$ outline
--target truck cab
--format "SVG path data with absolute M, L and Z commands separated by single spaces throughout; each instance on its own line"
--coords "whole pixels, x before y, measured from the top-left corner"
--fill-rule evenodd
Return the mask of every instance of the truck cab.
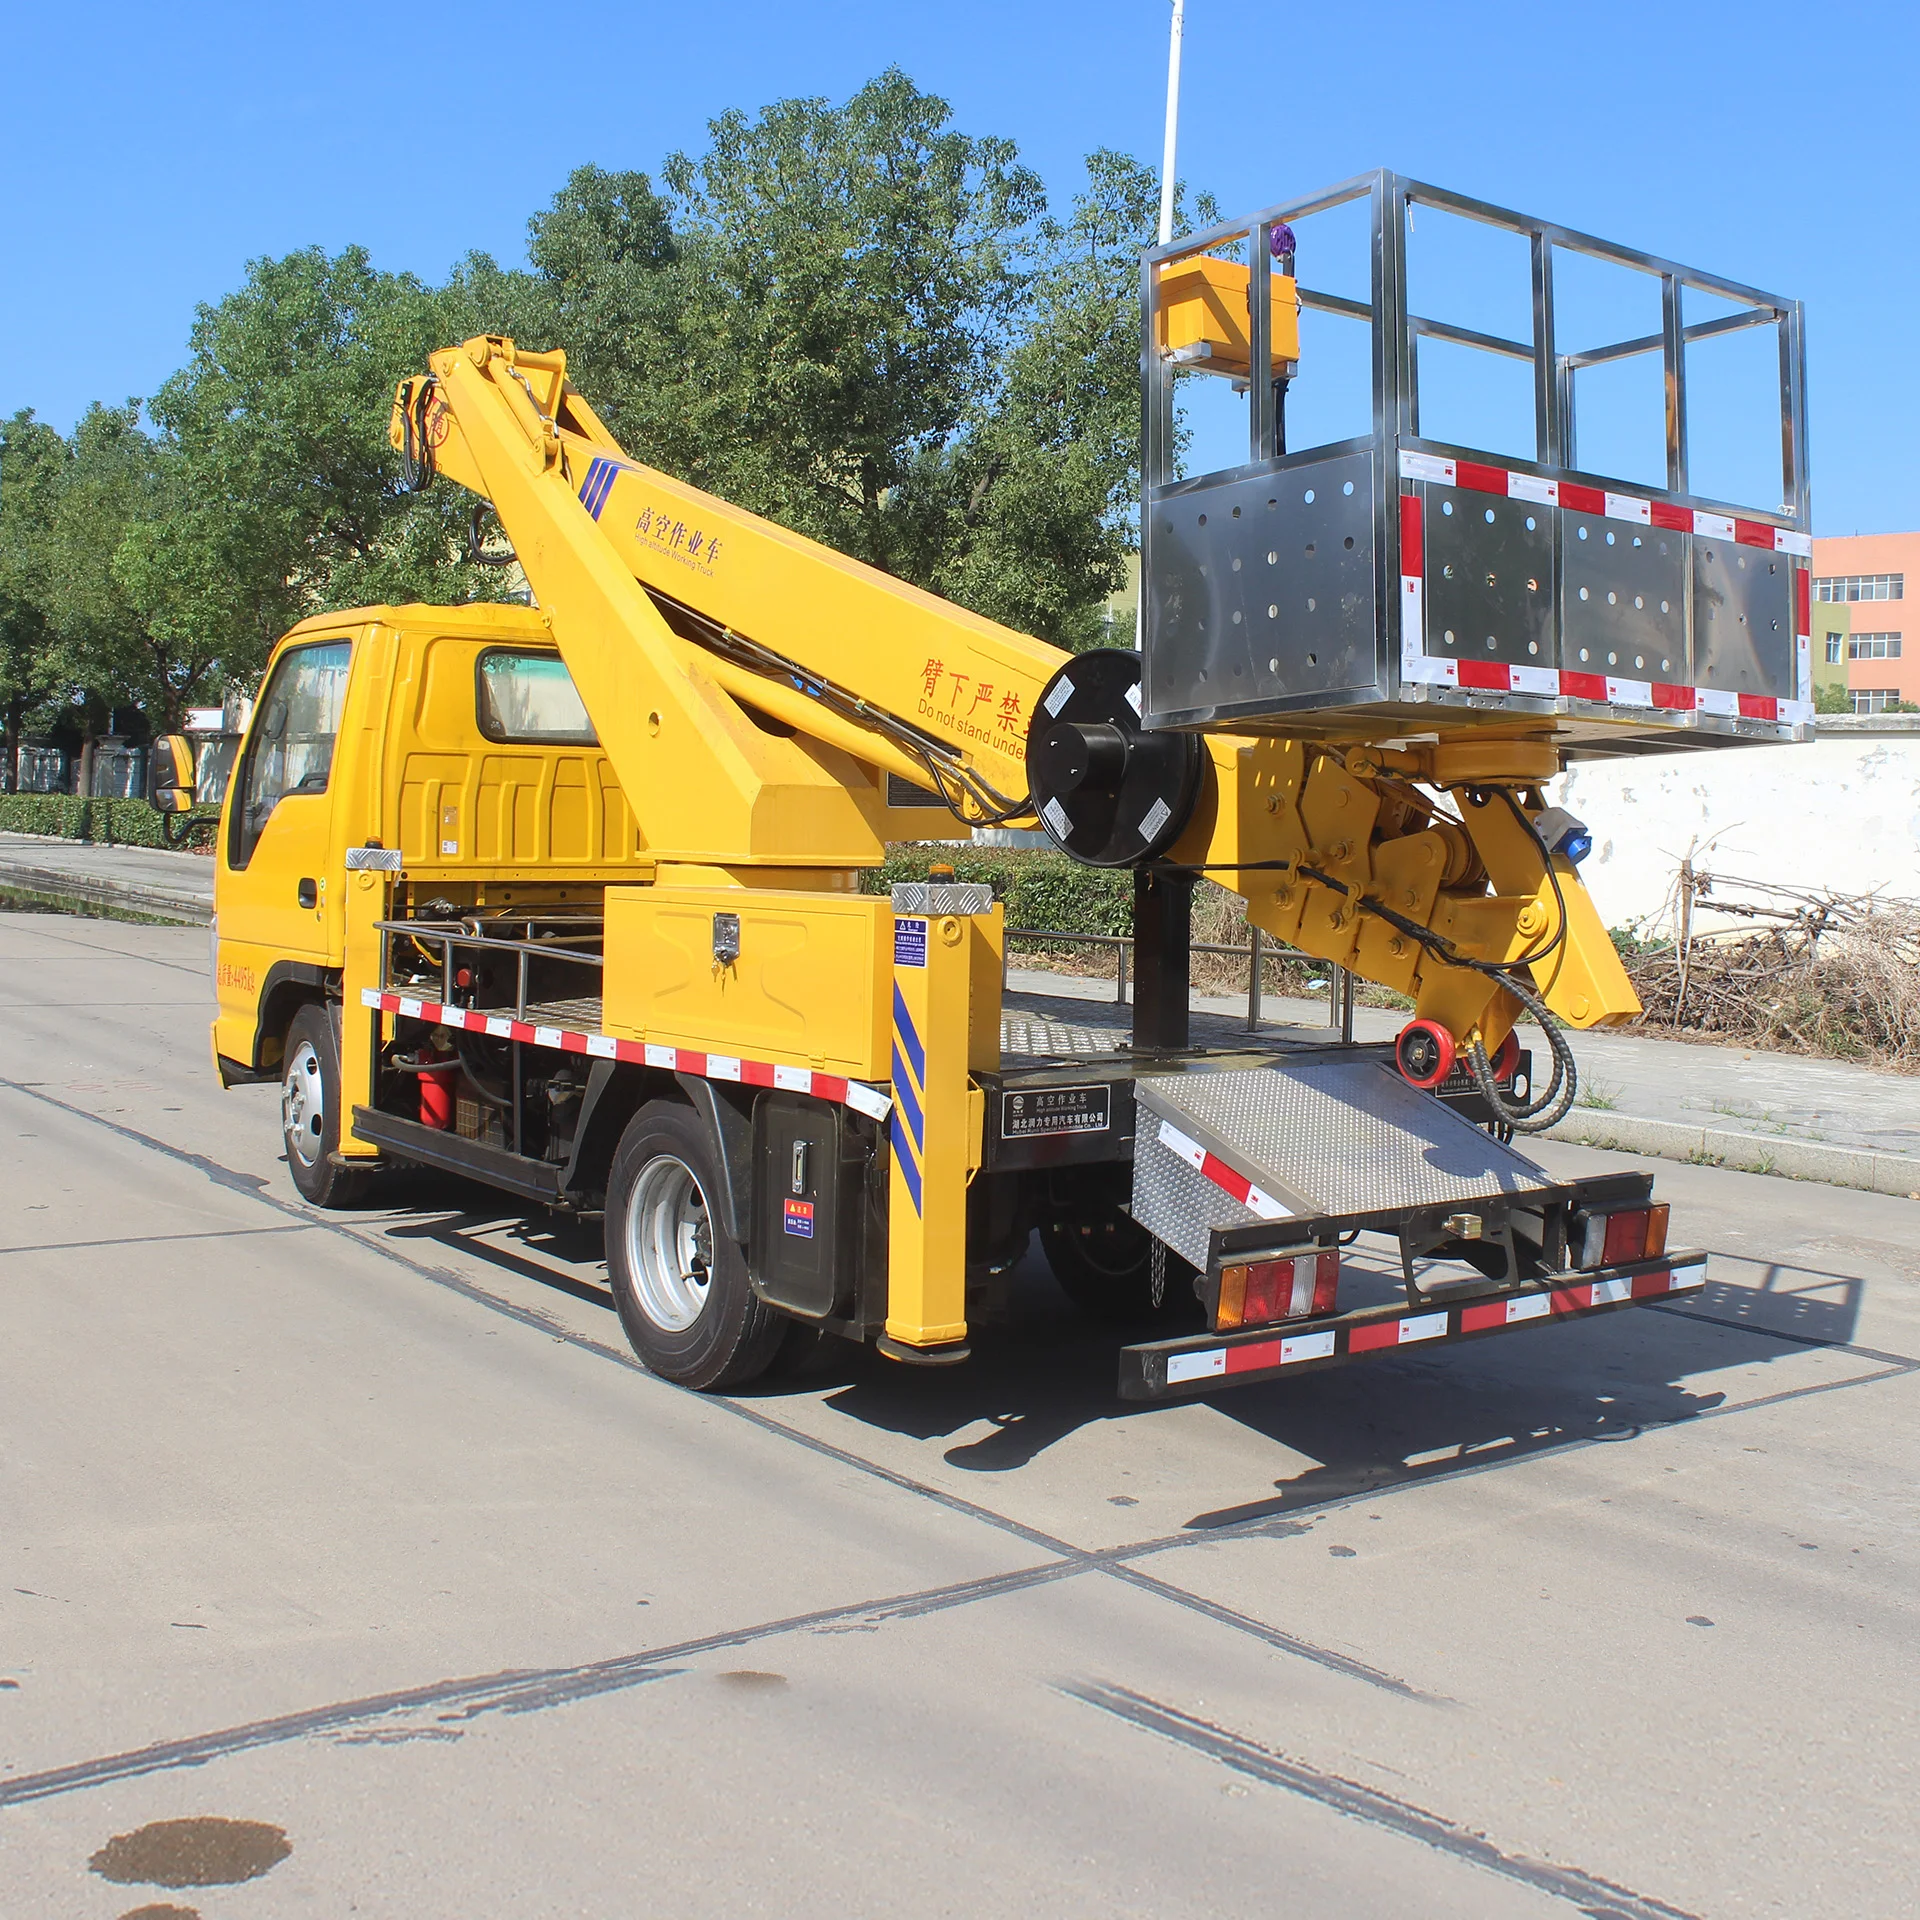
M 328 1184 L 328 1156 L 354 1156 L 355 1142 L 340 1139 L 338 1100 L 324 1101 L 338 1051 L 346 927 L 344 887 L 375 877 L 346 871 L 347 848 L 395 849 L 426 891 L 462 909 L 487 902 L 596 900 L 602 885 L 649 871 L 635 822 L 541 614 L 519 605 L 374 607 L 314 618 L 298 625 L 274 648 L 227 793 L 216 848 L 213 1056 L 224 1085 L 285 1078 L 295 1024 L 324 1019 L 333 1026 L 333 1047 L 311 1046 L 315 1160 L 303 1162 L 290 1127 L 290 1161 L 303 1191 Z

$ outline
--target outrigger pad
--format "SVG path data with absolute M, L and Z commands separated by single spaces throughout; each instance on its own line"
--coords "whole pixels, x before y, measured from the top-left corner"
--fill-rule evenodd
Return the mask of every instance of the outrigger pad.
M 1212 1234 L 1292 1218 L 1413 1210 L 1536 1192 L 1556 1185 L 1552 1175 L 1404 1079 L 1380 1059 L 1311 1058 L 1252 1068 L 1209 1068 L 1197 1062 L 1166 1073 L 1136 1073 L 1138 1115 L 1132 1211 L 1138 1221 L 1193 1266 L 1205 1271 L 1212 1255 Z

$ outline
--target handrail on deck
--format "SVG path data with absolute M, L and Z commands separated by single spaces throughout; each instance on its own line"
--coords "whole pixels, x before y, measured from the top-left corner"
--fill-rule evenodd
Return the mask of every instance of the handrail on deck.
M 1340 1026 L 1344 1039 L 1352 1039 L 1353 977 L 1346 969 L 1314 959 L 1282 944 L 1269 942 L 1258 927 L 1251 927 L 1249 944 L 1192 943 L 1191 952 L 1233 957 L 1244 956 L 1249 959 L 1247 1029 L 1253 1032 L 1259 1028 L 1263 998 L 1262 966 L 1269 953 L 1278 956 L 1292 955 L 1329 968 L 1329 1027 Z M 1008 943 L 1016 939 L 1049 944 L 1064 943 L 1114 947 L 1117 951 L 1115 1005 L 1127 1005 L 1127 962 L 1132 936 L 1057 930 L 1006 928 L 1003 937 Z M 1007 983 L 1008 954 L 1003 945 L 1002 987 Z
M 424 945 L 432 942 L 439 945 L 443 1004 L 452 1005 L 455 990 L 453 956 L 455 946 L 513 953 L 516 957 L 515 1017 L 524 1018 L 527 1002 L 529 963 L 534 956 L 604 970 L 603 953 L 583 952 L 558 942 L 508 939 L 473 930 L 470 924 L 413 920 L 380 920 L 375 923 L 376 932 L 404 935 Z M 390 941 L 381 941 L 381 990 L 389 989 Z

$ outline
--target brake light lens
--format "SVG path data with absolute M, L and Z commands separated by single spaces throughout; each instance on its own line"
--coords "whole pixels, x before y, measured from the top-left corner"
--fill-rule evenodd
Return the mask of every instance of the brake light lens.
M 1340 1261 L 1337 1249 L 1324 1249 L 1284 1258 L 1231 1265 L 1221 1271 L 1214 1330 L 1227 1330 L 1330 1312 L 1336 1303 Z
M 1661 1255 L 1665 1252 L 1670 1208 L 1665 1202 L 1643 1207 L 1587 1216 L 1580 1264 L 1584 1267 L 1608 1266 Z

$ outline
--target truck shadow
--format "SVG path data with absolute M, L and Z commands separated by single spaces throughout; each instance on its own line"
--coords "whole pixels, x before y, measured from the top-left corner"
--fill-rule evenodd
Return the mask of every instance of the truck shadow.
M 925 1443 L 949 1440 L 940 1457 L 950 1467 L 985 1475 L 1019 1472 L 1071 1434 L 1100 1423 L 1224 1416 L 1297 1460 L 1266 1495 L 1192 1516 L 1186 1525 L 1201 1530 L 1252 1523 L 1426 1479 L 1485 1471 L 1570 1445 L 1629 1441 L 1650 1430 L 1729 1408 L 1729 1395 L 1704 1383 L 1713 1374 L 1848 1345 L 1856 1329 L 1866 1282 L 1855 1276 L 1714 1255 L 1707 1288 L 1678 1302 L 1539 1327 L 1421 1354 L 1414 1352 L 1182 1401 L 1142 1405 L 1116 1399 L 1116 1349 L 1181 1327 L 1118 1329 L 1090 1320 L 1068 1304 L 1035 1254 L 1010 1274 L 1004 1297 L 975 1328 L 972 1359 L 960 1368 L 908 1369 L 855 1345 L 830 1342 L 800 1371 L 772 1375 L 732 1396 L 777 1410 L 783 1399 L 812 1398 L 849 1425 Z M 409 1191 L 410 1215 L 388 1220 L 391 1238 L 453 1249 L 519 1278 L 611 1311 L 596 1225 L 518 1212 L 482 1190 L 451 1178 Z M 1871 1372 L 1825 1383 L 1835 1388 L 1876 1376 Z
M 1201 1400 L 1136 1406 L 1114 1398 L 1115 1351 L 1122 1339 L 1055 1304 L 1045 1274 L 1022 1270 L 1004 1322 L 982 1329 L 967 1367 L 915 1375 L 864 1352 L 851 1352 L 824 1404 L 851 1421 L 926 1442 L 953 1436 L 942 1457 L 953 1468 L 988 1474 L 1018 1471 L 1068 1435 L 1097 1422 L 1191 1418 L 1201 1404 L 1298 1457 L 1298 1468 L 1275 1480 L 1270 1496 L 1194 1515 L 1187 1525 L 1203 1529 L 1246 1524 L 1414 1481 L 1484 1471 L 1569 1445 L 1629 1441 L 1653 1429 L 1730 1408 L 1729 1394 L 1704 1382 L 1714 1374 L 1846 1343 L 1857 1320 L 1863 1283 L 1853 1277 L 1719 1260 L 1706 1291 L 1673 1308 L 1644 1308 L 1234 1389 Z

